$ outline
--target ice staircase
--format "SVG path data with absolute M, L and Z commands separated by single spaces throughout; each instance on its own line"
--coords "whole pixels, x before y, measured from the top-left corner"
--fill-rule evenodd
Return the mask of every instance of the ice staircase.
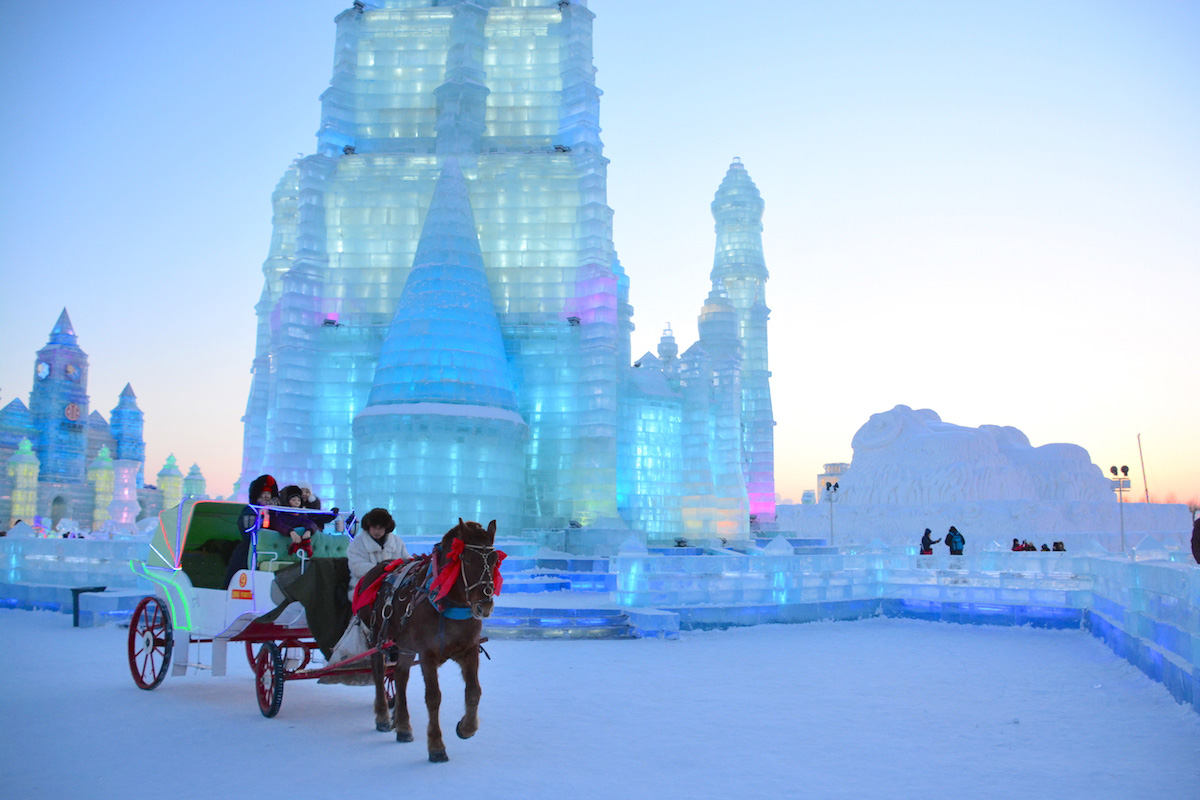
M 584 608 L 553 608 L 498 606 L 484 623 L 484 634 L 492 639 L 621 639 L 638 638 L 629 616 L 623 609 L 609 608 L 590 609 Z

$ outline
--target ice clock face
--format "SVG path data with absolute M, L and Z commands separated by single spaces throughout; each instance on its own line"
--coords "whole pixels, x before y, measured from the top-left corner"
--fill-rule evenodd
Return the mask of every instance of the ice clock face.
M 39 362 L 36 366 L 36 374 L 39 379 L 45 379 L 50 373 L 50 368 L 48 363 L 44 362 Z

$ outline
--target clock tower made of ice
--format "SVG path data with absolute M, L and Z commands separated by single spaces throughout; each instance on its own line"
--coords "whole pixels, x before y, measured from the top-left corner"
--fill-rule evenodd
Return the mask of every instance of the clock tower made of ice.
M 37 354 L 34 366 L 33 388 L 30 397 L 30 414 L 34 427 L 42 433 L 34 449 L 40 463 L 40 480 L 65 483 L 86 481 L 88 404 L 87 383 L 88 358 L 79 347 L 71 321 L 65 308 L 52 331 L 48 342 Z

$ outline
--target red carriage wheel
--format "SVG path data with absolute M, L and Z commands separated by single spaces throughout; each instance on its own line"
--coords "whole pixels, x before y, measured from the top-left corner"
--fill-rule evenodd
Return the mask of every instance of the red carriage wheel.
M 272 642 L 268 642 L 260 649 L 255 661 L 255 682 L 256 696 L 261 713 L 268 718 L 274 717 L 278 712 L 281 705 L 285 678 L 284 663 L 278 646 Z
M 173 649 L 173 632 L 169 613 L 165 605 L 157 597 L 149 596 L 142 599 L 135 609 L 131 618 L 128 637 L 128 657 L 130 670 L 136 685 L 143 690 L 151 690 L 159 686 L 165 677 Z
M 248 663 L 252 670 L 255 670 L 256 658 L 253 648 L 253 644 L 249 641 L 244 641 L 245 648 L 245 652 Z

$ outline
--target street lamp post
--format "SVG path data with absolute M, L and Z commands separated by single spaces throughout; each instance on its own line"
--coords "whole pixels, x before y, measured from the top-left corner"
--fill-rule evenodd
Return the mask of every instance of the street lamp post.
M 1110 467 L 1110 473 L 1114 476 L 1119 500 L 1120 534 L 1121 549 L 1124 554 L 1126 545 L 1123 516 L 1123 495 L 1128 482 L 1127 478 L 1129 470 L 1128 466 L 1121 466 L 1118 474 L 1118 469 L 1115 465 Z
M 833 506 L 835 497 L 839 487 L 837 482 L 832 483 L 827 481 L 825 485 L 825 496 L 829 504 L 830 510 L 830 537 L 829 542 L 830 546 L 834 546 L 834 510 Z

